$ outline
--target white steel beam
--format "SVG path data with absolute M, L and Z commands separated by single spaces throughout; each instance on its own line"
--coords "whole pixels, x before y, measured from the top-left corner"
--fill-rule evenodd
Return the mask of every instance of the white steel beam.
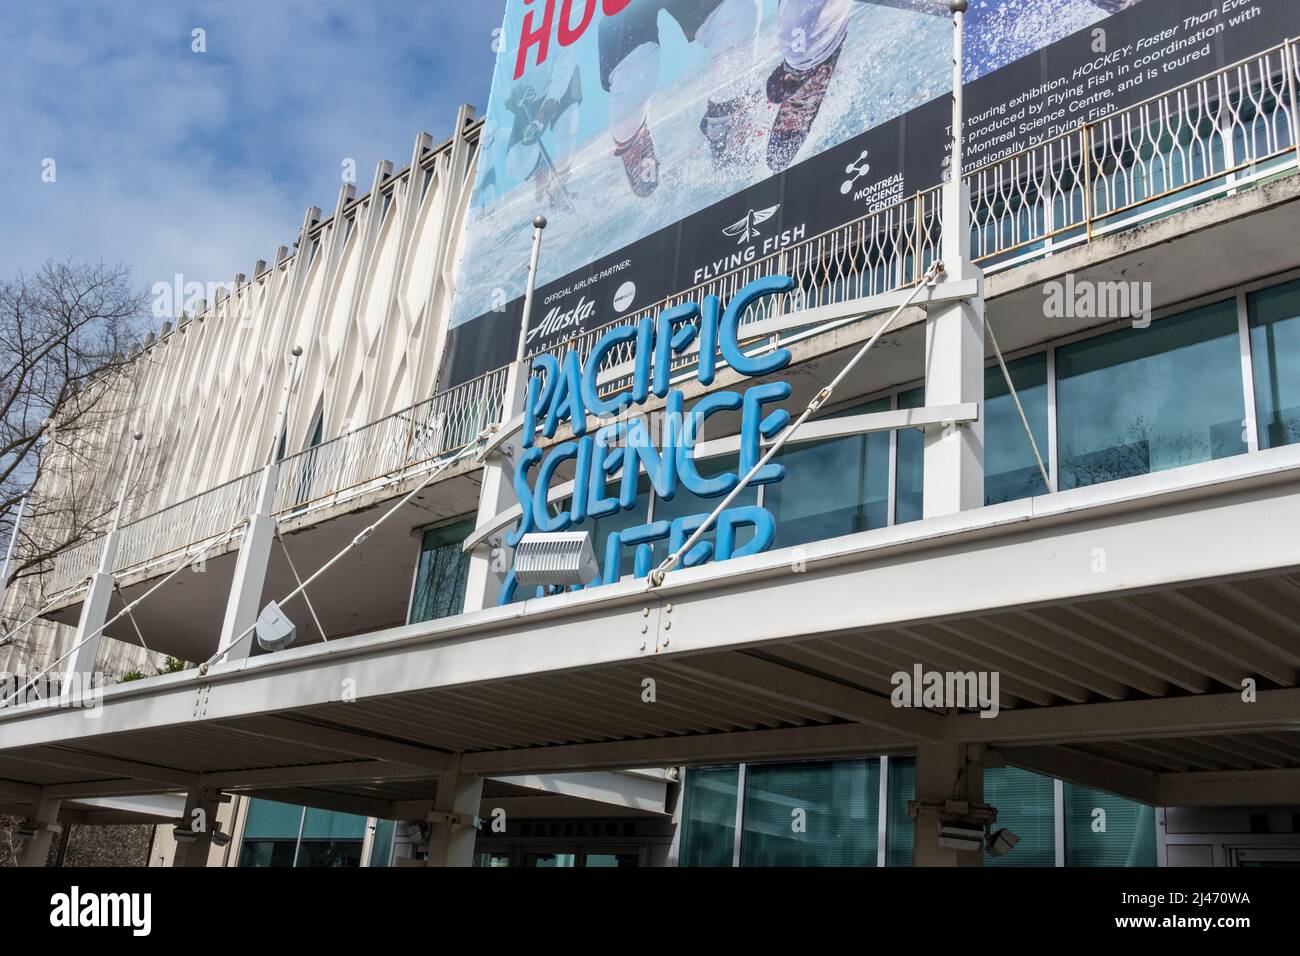
M 239 733 L 252 735 L 263 738 L 301 744 L 368 759 L 374 759 L 420 767 L 435 771 L 450 769 L 456 765 L 454 755 L 424 747 L 333 727 L 328 727 L 268 714 L 264 716 L 236 721 L 226 725 Z
M 1047 776 L 1056 777 L 1077 784 L 1102 790 L 1150 805 L 1156 805 L 1158 800 L 1158 775 L 1132 766 L 1067 747 L 1036 746 L 1010 748 L 1000 752 L 1007 764 Z
M 1255 703 L 1244 702 L 1240 694 L 1217 694 L 1001 711 L 995 720 L 981 719 L 977 714 L 954 717 L 956 739 L 967 742 L 999 743 L 1034 742 L 1040 743 L 1117 740 L 1247 733 L 1300 732 L 1300 687 L 1259 692 Z
M 886 698 L 745 654 L 732 653 L 693 656 L 664 662 L 669 669 L 704 675 L 727 685 L 768 697 L 919 740 L 936 741 L 942 739 L 942 717 L 923 711 L 897 708 Z
M 1200 772 L 1177 774 L 1160 774 L 1157 783 L 1158 805 L 1165 807 L 1266 806 L 1295 806 L 1300 800 L 1300 768 L 1215 772 Z

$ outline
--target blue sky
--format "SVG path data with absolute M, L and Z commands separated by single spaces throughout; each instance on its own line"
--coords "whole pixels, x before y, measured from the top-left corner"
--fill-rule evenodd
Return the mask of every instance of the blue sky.
M 500 26 L 505 0 L 401 0 L 365 4 L 350 0 L 117 0 L 95 3 L 43 0 L 5 4 L 0 42 L 0 187 L 6 223 L 0 231 L 0 277 L 32 269 L 50 256 L 126 263 L 143 289 L 181 272 L 187 281 L 227 281 L 294 240 L 306 206 L 333 211 L 345 158 L 356 162 L 358 193 L 367 191 L 378 159 L 405 166 L 417 132 L 445 140 L 461 102 L 486 110 L 494 60 L 492 32 Z M 191 51 L 195 28 L 206 31 L 206 54 Z M 41 181 L 46 158 L 55 160 L 55 182 Z

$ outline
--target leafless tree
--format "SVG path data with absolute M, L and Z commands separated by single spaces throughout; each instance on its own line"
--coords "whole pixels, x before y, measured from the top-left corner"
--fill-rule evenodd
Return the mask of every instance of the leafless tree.
M 127 429 L 132 396 L 129 356 L 145 325 L 147 296 L 131 285 L 126 267 L 50 260 L 35 272 L 0 281 L 0 541 L 9 542 L 22 499 L 26 499 L 10 580 L 43 572 L 54 557 L 78 542 L 104 531 L 109 517 L 110 502 L 102 492 L 103 475 L 98 473 L 113 456 L 101 457 L 106 442 L 121 442 L 120 431 Z

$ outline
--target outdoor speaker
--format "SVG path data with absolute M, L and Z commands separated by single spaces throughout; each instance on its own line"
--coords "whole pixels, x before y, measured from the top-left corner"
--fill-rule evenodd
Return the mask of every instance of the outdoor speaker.
M 270 652 L 279 651 L 287 648 L 293 644 L 296 634 L 295 626 L 282 611 L 277 603 L 273 601 L 263 609 L 256 622 L 256 635 L 259 646 L 264 650 Z

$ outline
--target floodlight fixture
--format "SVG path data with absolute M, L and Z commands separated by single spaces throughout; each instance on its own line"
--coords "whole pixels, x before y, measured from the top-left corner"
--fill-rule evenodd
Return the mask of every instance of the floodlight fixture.
M 939 846 L 960 851 L 971 852 L 977 852 L 984 847 L 984 829 L 946 823 L 940 825 L 938 842 Z
M 518 584 L 523 587 L 565 587 L 589 584 L 599 573 L 591 542 L 590 533 L 586 531 L 571 532 L 532 533 L 524 535 L 515 549 L 514 569 Z

